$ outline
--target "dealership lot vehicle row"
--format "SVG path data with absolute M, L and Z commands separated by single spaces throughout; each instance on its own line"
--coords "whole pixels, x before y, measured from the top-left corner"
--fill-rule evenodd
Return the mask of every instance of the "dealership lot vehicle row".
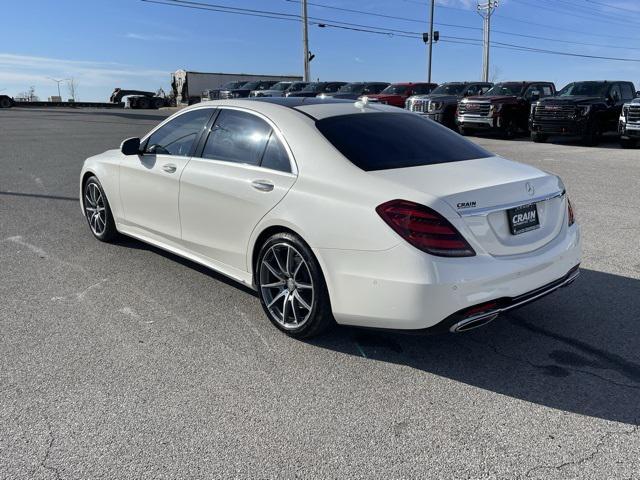
M 640 98 L 632 81 L 588 81 L 574 82 L 557 91 L 553 82 L 537 81 L 509 81 L 496 83 L 480 82 L 449 82 L 438 85 L 433 83 L 335 82 L 274 81 L 231 82 L 216 90 L 206 92 L 202 100 L 219 99 L 279 97 L 311 97 L 361 100 L 386 104 L 406 109 L 426 116 L 465 135 L 482 132 L 498 133 L 509 139 L 526 134 L 536 143 L 546 142 L 550 137 L 567 136 L 579 137 L 586 146 L 598 145 L 604 133 L 617 133 L 622 148 L 634 148 L 640 138 Z M 194 97 L 190 103 L 201 100 Z
M 207 269 L 127 237 L 109 246 L 94 241 L 78 205 L 78 175 L 84 159 L 117 145 L 123 138 L 143 136 L 165 117 L 165 112 L 13 110 L 0 111 L 3 174 L 0 178 L 0 257 L 2 265 L 0 422 L 5 429 L 0 450 L 0 478 L 132 478 L 325 477 L 412 478 L 430 475 L 440 478 L 632 478 L 640 468 L 637 395 L 640 384 L 639 326 L 640 252 L 636 246 L 640 234 L 637 150 L 618 149 L 618 139 L 607 134 L 599 146 L 587 148 L 565 139 L 543 144 L 495 138 L 468 137 L 490 151 L 562 176 L 583 231 L 582 276 L 573 285 L 478 330 L 456 336 L 418 337 L 341 328 L 308 342 L 294 341 L 270 326 L 255 295 Z

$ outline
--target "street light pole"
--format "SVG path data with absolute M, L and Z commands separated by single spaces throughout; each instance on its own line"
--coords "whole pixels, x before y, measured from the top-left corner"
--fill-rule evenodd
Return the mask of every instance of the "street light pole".
M 307 0 L 302 0 L 302 11 L 303 33 L 303 44 L 304 66 L 304 81 L 309 83 L 310 79 L 310 57 L 309 53 L 308 30 L 308 17 Z
M 49 79 L 57 83 L 58 95 L 59 98 L 61 98 L 60 85 L 60 83 L 64 81 L 68 81 L 70 79 L 55 79 L 51 77 L 46 77 Z
M 431 0 L 430 15 L 429 39 L 428 44 L 428 83 L 431 83 L 432 75 L 432 61 L 433 45 L 434 23 L 434 16 L 435 0 Z

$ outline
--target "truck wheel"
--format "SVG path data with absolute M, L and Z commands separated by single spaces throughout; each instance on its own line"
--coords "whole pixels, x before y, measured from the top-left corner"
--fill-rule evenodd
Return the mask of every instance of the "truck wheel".
M 0 100 L 0 108 L 10 108 L 12 105 L 12 101 L 7 97 L 1 97 Z
M 620 144 L 621 148 L 626 149 L 634 148 L 638 145 L 636 144 L 638 143 L 636 139 L 620 139 Z
M 469 136 L 471 133 L 471 131 L 467 128 L 460 126 L 458 128 L 459 133 L 463 136 Z
M 513 139 L 516 137 L 518 130 L 516 125 L 514 121 L 513 120 L 509 120 L 505 126 L 504 129 L 503 134 L 505 139 Z
M 582 136 L 582 141 L 584 145 L 589 146 L 595 146 L 599 144 L 600 140 L 600 134 L 599 127 L 595 123 L 588 126 L 586 131 Z
M 155 98 L 154 101 L 154 108 L 157 109 L 158 109 L 164 106 L 164 100 L 161 98 Z
M 148 98 L 144 97 L 143 97 L 139 99 L 137 106 L 137 108 L 142 109 L 149 109 L 150 107 L 150 102 Z
M 531 140 L 536 143 L 545 143 L 548 139 L 547 135 L 534 132 L 531 132 Z

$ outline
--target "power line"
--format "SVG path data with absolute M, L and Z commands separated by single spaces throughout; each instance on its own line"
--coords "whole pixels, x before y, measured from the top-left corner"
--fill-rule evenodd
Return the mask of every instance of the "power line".
M 539 35 L 524 34 L 502 30 L 492 29 L 492 32 L 504 35 L 542 40 L 559 43 L 587 46 L 591 46 L 610 49 L 633 50 L 640 50 L 640 47 L 631 47 L 619 45 L 615 45 L 601 44 L 589 42 L 582 42 L 557 38 L 547 37 Z M 383 14 L 361 10 L 339 7 L 311 2 L 308 2 L 308 5 L 321 8 L 358 14 L 422 24 L 423 21 L 410 18 Z M 439 22 L 433 22 L 438 26 L 463 29 L 479 31 L 483 31 L 483 28 L 463 25 Z M 569 30 L 575 33 L 582 33 L 585 35 L 593 35 L 592 33 Z M 301 3 L 300 0 L 283 0 L 290 3 Z M 495 16 L 499 16 L 503 18 L 511 18 L 496 14 Z M 423 5 L 427 5 L 423 2 L 414 2 Z M 436 5 L 437 9 L 442 6 Z M 532 22 L 525 22 L 538 25 Z M 639 41 L 640 39 L 634 39 Z
M 183 8 L 234 14 L 255 17 L 298 22 L 302 19 L 300 15 L 236 7 L 230 7 L 222 5 L 183 0 L 140 0 L 144 2 Z M 346 22 L 309 17 L 309 23 L 325 28 L 334 28 L 393 37 L 399 37 L 415 39 L 422 39 L 422 33 L 352 23 Z M 556 55 L 617 61 L 640 63 L 640 59 L 636 59 L 590 55 L 571 52 L 565 52 L 538 48 L 502 42 L 491 41 L 496 48 L 501 48 Z M 450 43 L 458 42 L 481 42 L 481 39 L 449 36 L 441 36 L 441 39 Z M 479 43 L 469 43 L 475 45 Z
M 579 10 L 575 11 L 576 4 L 569 4 L 572 10 L 563 10 L 561 5 L 558 9 L 558 0 L 554 0 L 550 4 L 555 6 L 544 6 L 545 10 L 551 11 L 576 18 L 580 18 L 594 22 L 602 23 L 606 23 L 614 25 L 629 27 L 637 27 L 637 24 L 611 17 L 601 13 L 584 12 Z M 533 4 L 523 0 L 511 0 L 513 1 L 530 8 L 534 8 L 538 10 L 540 6 L 537 4 Z
M 633 13 L 638 14 L 640 14 L 640 10 L 636 9 L 631 9 L 620 6 L 593 0 L 586 0 L 587 2 L 598 5 L 603 6 L 610 8 Z

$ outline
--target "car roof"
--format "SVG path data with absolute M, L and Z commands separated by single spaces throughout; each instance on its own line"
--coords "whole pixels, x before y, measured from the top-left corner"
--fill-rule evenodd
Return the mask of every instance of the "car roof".
M 323 98 L 313 97 L 254 97 L 256 98 L 244 99 L 218 100 L 202 102 L 187 108 L 209 105 L 213 107 L 220 106 L 234 106 L 250 108 L 260 111 L 260 104 L 268 104 L 295 111 L 298 113 L 314 120 L 320 120 L 328 117 L 360 113 L 384 112 L 412 114 L 406 110 L 395 107 L 377 103 L 369 103 L 364 105 L 360 102 L 351 100 L 337 99 L 330 97 Z

